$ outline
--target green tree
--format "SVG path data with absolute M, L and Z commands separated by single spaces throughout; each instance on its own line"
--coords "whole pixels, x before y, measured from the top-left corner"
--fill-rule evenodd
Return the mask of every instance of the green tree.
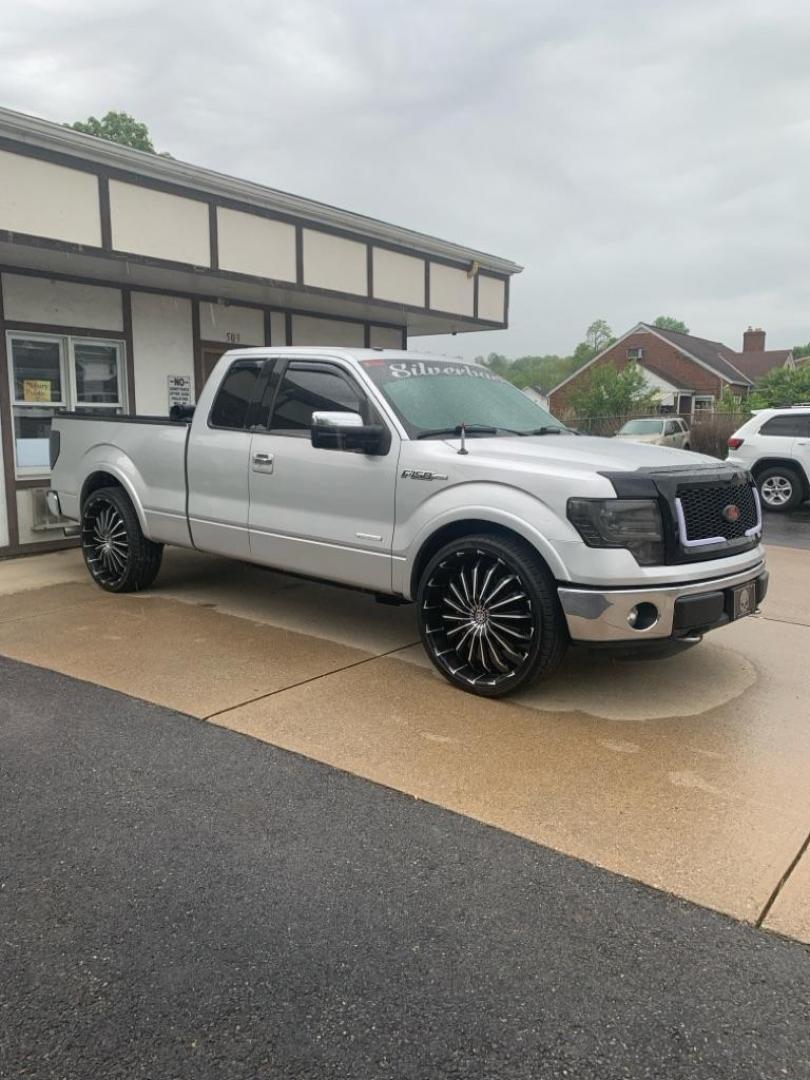
M 654 408 L 658 400 L 658 393 L 648 389 L 643 373 L 637 363 L 631 362 L 620 369 L 612 364 L 606 363 L 595 365 L 572 391 L 569 397 L 570 407 L 578 418 L 611 417 L 622 416 L 632 412 Z
M 749 408 L 760 408 L 786 406 L 810 400 L 810 365 L 805 364 L 795 369 L 783 367 L 774 368 L 759 379 L 748 401 Z
M 513 362 L 509 358 L 502 354 L 491 352 L 486 358 L 479 356 L 475 357 L 475 362 L 487 367 L 495 373 L 505 378 L 510 379 L 510 371 Z
M 795 359 L 799 359 L 810 355 L 810 342 L 803 345 L 794 345 L 792 350 Z
M 689 334 L 689 327 L 683 321 L 670 316 L 661 315 L 655 319 L 653 325 L 656 327 L 673 331 L 685 334 Z
M 587 328 L 585 342 L 593 351 L 594 355 L 602 350 L 615 340 L 613 333 L 605 319 L 597 319 Z
M 86 120 L 63 125 L 73 130 L 153 154 L 157 154 L 146 124 L 138 121 L 126 112 L 109 111 L 101 120 L 92 115 Z

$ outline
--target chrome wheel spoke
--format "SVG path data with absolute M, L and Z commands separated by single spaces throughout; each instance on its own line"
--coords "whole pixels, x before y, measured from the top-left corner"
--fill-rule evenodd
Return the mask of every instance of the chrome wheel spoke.
M 529 659 L 537 629 L 532 601 L 520 577 L 502 558 L 479 548 L 451 553 L 434 570 L 425 587 L 421 608 L 429 649 L 437 663 L 451 675 L 467 683 L 496 687 L 506 680 L 514 679 Z
M 85 557 L 93 575 L 102 583 L 109 586 L 117 584 L 126 573 L 130 557 L 130 548 L 129 535 L 126 524 L 119 510 L 113 504 L 97 503 L 83 522 L 82 539 Z

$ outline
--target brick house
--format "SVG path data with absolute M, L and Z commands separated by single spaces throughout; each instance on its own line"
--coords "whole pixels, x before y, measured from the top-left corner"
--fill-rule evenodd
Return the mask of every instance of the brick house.
M 571 392 L 583 383 L 594 366 L 608 364 L 620 369 L 633 360 L 639 364 L 649 388 L 658 391 L 660 398 L 659 411 L 674 412 L 691 417 L 696 412 L 713 410 L 716 401 L 727 387 L 737 397 L 746 397 L 760 375 L 777 366 L 795 367 L 792 350 L 765 350 L 765 330 L 749 328 L 743 335 L 743 349 L 738 353 L 722 343 L 640 322 L 577 371 L 553 388 L 549 394 L 549 407 L 554 414 L 563 416 L 569 411 Z

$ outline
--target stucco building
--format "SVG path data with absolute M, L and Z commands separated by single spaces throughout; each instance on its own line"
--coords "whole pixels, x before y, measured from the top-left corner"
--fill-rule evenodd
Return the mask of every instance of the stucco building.
M 50 517 L 43 497 L 48 483 L 48 434 L 52 415 L 59 408 L 165 415 L 172 401 L 194 401 L 217 359 L 230 345 L 340 345 L 402 348 L 414 336 L 502 328 L 507 326 L 510 276 L 520 270 L 513 262 L 377 220 L 167 158 L 136 151 L 8 110 L 0 110 L 0 556 L 63 543 L 60 525 Z

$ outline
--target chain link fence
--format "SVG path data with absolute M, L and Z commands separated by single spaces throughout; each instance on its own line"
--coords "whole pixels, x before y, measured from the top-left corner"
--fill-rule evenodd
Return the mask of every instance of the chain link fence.
M 742 412 L 712 412 L 707 410 L 697 412 L 692 416 L 675 413 L 660 414 L 662 420 L 679 417 L 685 421 L 690 430 L 689 447 L 694 451 L 722 458 L 726 456 L 728 439 L 746 420 L 749 414 Z M 633 419 L 651 417 L 648 411 L 606 416 L 581 416 L 571 413 L 562 419 L 567 425 L 584 434 L 611 437 L 615 436 L 626 422 Z

